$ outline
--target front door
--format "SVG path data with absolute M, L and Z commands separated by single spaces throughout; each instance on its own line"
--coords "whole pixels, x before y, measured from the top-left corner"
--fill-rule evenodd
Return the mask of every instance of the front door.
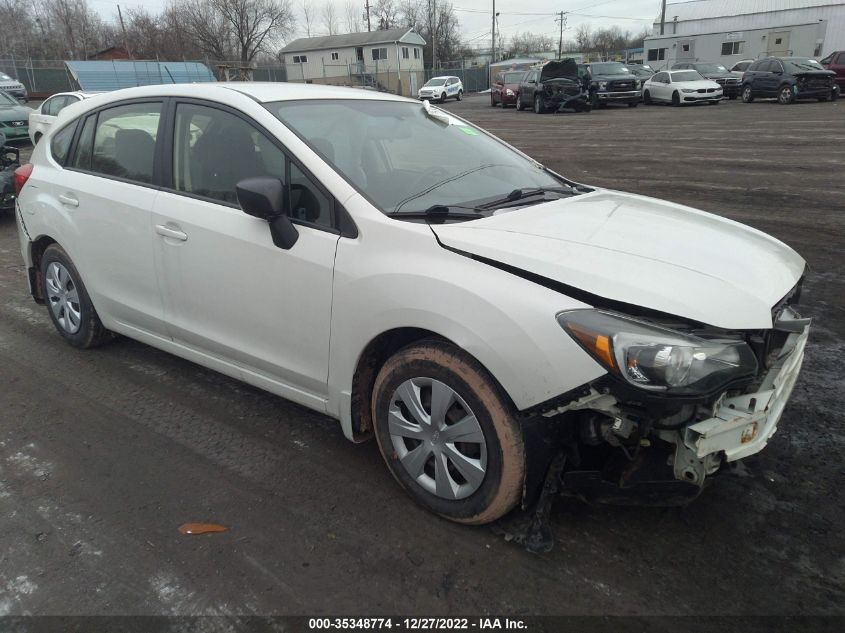
M 165 318 L 174 341 L 241 368 L 244 379 L 306 405 L 317 407 L 326 396 L 333 270 L 338 233 L 333 231 L 333 201 L 260 129 L 228 110 L 194 102 L 175 103 L 171 187 L 161 192 L 154 205 L 152 222 L 155 235 L 156 264 L 163 293 Z M 267 221 L 247 215 L 238 208 L 235 184 L 249 177 L 273 177 L 309 194 L 293 205 L 299 237 L 292 249 L 284 250 L 273 245 Z

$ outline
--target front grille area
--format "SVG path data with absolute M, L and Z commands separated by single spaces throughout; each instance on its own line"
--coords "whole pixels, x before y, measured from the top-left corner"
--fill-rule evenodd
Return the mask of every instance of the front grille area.
M 698 89 L 697 92 L 702 94 L 707 93 L 712 93 L 716 91 L 716 89 L 714 88 L 701 88 L 703 89 Z
M 0 127 L 14 128 L 26 126 L 28 121 L 22 120 L 18 120 L 16 121 L 8 121 L 0 122 Z
M 612 81 L 608 83 L 608 90 L 613 91 L 629 91 L 634 89 L 634 82 L 631 80 L 620 80 L 618 81 Z

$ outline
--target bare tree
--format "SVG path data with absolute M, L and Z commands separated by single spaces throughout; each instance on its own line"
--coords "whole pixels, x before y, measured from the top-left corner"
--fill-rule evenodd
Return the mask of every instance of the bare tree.
M 399 25 L 399 10 L 395 0 L 377 0 L 370 4 L 371 16 L 375 19 L 378 30 L 386 30 L 394 28 Z
M 323 5 L 321 14 L 322 16 L 323 25 L 328 35 L 335 35 L 338 31 L 338 20 L 333 0 L 326 0 L 325 4 Z
M 347 32 L 352 33 L 363 31 L 363 15 L 362 10 L 358 3 L 351 0 L 347 0 L 344 6 L 344 24 Z
M 203 53 L 217 60 L 231 59 L 234 55 L 234 48 L 228 21 L 212 7 L 212 2 L 208 0 L 187 0 L 177 7 L 184 22 L 187 32 L 194 43 Z
M 306 37 L 312 37 L 312 28 L 316 15 L 316 11 L 312 0 L 302 0 L 301 5 L 301 9 L 303 16 L 304 25 L 305 27 Z
M 556 51 L 556 44 L 553 38 L 547 35 L 527 33 L 513 35 L 506 47 L 507 52 L 510 57 L 518 57 L 540 52 Z

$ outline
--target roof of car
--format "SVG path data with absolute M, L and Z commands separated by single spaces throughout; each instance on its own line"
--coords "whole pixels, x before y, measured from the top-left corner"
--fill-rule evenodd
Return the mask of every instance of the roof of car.
M 459 78 L 455 76 L 434 76 L 436 77 L 432 77 L 427 81 L 430 81 L 434 79 L 442 79 Z

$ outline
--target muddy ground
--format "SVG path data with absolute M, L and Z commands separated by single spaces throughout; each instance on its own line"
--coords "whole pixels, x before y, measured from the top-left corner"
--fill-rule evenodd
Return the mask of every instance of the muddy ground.
M 44 310 L 28 298 L 13 216 L 0 217 L 0 614 L 512 614 L 814 614 L 845 615 L 845 551 L 841 532 L 845 513 L 845 397 L 845 104 L 723 103 L 719 106 L 611 108 L 587 114 L 545 115 L 494 108 L 481 96 L 445 106 L 503 137 L 537 159 L 576 180 L 679 201 L 750 224 L 791 244 L 810 262 L 802 309 L 816 320 L 802 375 L 772 444 L 735 474 L 720 479 L 687 509 L 593 507 L 562 499 L 552 511 L 558 546 L 549 554 L 533 555 L 500 537 L 496 527 L 462 528 L 427 514 L 402 493 L 384 467 L 375 444 L 352 445 L 333 420 L 125 338 L 95 351 L 80 352 L 62 343 Z M 188 520 L 226 524 L 229 532 L 198 537 L 181 536 L 176 529 Z

